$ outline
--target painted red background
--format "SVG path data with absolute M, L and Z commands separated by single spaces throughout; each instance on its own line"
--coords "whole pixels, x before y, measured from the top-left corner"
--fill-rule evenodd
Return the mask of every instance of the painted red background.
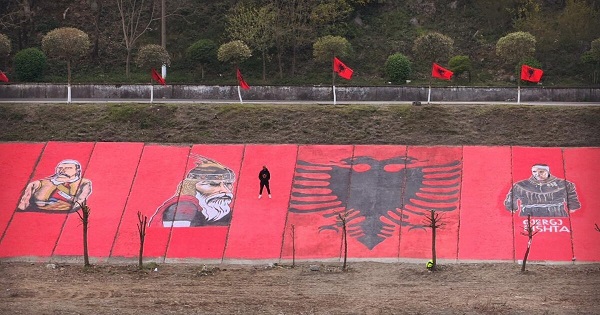
M 137 211 L 151 218 L 162 203 L 176 194 L 177 187 L 194 166 L 192 154 L 202 155 L 229 167 L 236 173 L 232 218 L 230 226 L 182 228 L 148 227 L 143 257 L 158 261 L 200 260 L 213 262 L 242 260 L 273 261 L 292 259 L 295 245 L 295 258 L 301 260 L 338 260 L 342 259 L 341 232 L 319 228 L 336 224 L 335 216 L 326 218 L 323 212 L 309 213 L 293 213 L 288 210 L 293 205 L 294 175 L 299 175 L 300 161 L 328 165 L 341 165 L 341 160 L 353 157 L 368 156 L 380 160 L 406 155 L 418 159 L 407 168 L 460 161 L 462 169 L 459 201 L 455 203 L 457 210 L 444 213 L 445 226 L 437 232 L 437 258 L 455 260 L 522 260 L 528 238 L 521 235 L 524 218 L 505 209 L 503 202 L 512 184 L 531 177 L 531 166 L 536 163 L 549 164 L 552 175 L 574 182 L 582 207 L 562 220 L 571 232 L 551 233 L 538 233 L 534 238 L 529 260 L 569 262 L 573 259 L 583 262 L 600 262 L 600 233 L 594 229 L 594 223 L 600 224 L 599 182 L 595 179 L 600 172 L 600 148 L 472 147 L 438 147 L 362 145 L 166 145 L 136 143 L 83 143 L 49 142 L 45 143 L 0 143 L 0 170 L 12 180 L 2 183 L 0 217 L 0 258 L 47 261 L 53 258 L 82 258 L 82 230 L 77 214 L 26 212 L 15 211 L 23 190 L 28 183 L 52 175 L 57 164 L 64 159 L 76 159 L 81 163 L 83 176 L 92 181 L 93 191 L 87 202 L 91 209 L 89 236 L 89 253 L 96 262 L 137 259 L 139 247 Z M 431 231 L 397 226 L 391 235 L 371 250 L 349 236 L 349 259 L 429 259 L 431 252 Z M 258 199 L 258 173 L 263 165 L 267 165 L 272 173 L 271 185 L 273 198 Z M 411 223 L 423 222 L 423 218 L 413 214 L 404 219 Z M 360 166 L 353 166 L 354 172 L 360 172 Z M 351 184 L 351 174 L 346 185 Z

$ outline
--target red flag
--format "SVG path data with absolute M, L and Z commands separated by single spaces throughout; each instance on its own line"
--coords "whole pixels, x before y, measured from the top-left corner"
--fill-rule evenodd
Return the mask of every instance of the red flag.
M 7 76 L 1 71 L 0 72 L 0 81 L 3 82 L 9 82 L 9 80 Z
M 453 75 L 453 72 L 449 70 L 442 67 L 435 63 L 433 63 L 432 71 L 432 75 L 433 77 L 445 80 L 450 80 Z
M 521 80 L 538 83 L 540 81 L 543 74 L 543 70 L 531 67 L 527 65 L 523 64 L 522 66 L 521 73 Z
M 165 80 L 161 75 L 157 73 L 157 71 L 153 68 L 151 71 L 152 79 L 161 84 L 162 85 L 166 85 L 166 81 Z
M 237 79 L 241 88 L 245 90 L 249 90 L 250 88 L 250 87 L 245 81 L 238 67 L 237 72 Z
M 350 80 L 353 74 L 353 70 L 340 61 L 337 57 L 334 57 L 334 61 L 333 70 L 335 72 L 341 77 L 345 79 Z

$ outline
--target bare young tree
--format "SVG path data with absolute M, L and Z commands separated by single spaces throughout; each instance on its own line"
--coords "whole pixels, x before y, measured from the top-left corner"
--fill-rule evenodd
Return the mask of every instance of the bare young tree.
M 534 220 L 532 224 L 531 215 L 527 215 L 527 224 L 524 228 L 524 230 L 521 234 L 528 237 L 527 249 L 526 249 L 523 260 L 521 269 L 521 273 L 526 271 L 526 264 L 531 247 L 533 237 L 540 231 L 536 231 L 535 227 L 538 223 L 538 221 Z
M 424 214 L 425 219 L 424 220 L 424 227 L 431 228 L 432 234 L 432 258 L 431 260 L 433 264 L 430 270 L 435 271 L 437 266 L 436 257 L 436 239 L 437 229 L 445 225 L 443 221 L 443 216 L 439 213 L 434 210 L 429 210 L 429 214 Z
M 18 51 L 26 48 L 32 45 L 31 41 L 36 39 L 35 32 L 37 19 L 35 19 L 36 15 L 36 10 L 40 4 L 39 1 L 31 0 L 2 0 L 0 2 L 6 11 L 1 11 L 0 18 L 0 28 L 3 32 L 16 34 L 16 50 Z
M 4 69 L 4 67 L 7 62 L 9 58 L 8 57 L 10 53 L 12 48 L 10 39 L 5 35 L 1 33 L 0 34 L 0 70 Z
M 128 78 L 130 74 L 130 69 L 131 53 L 135 46 L 137 41 L 150 27 L 150 25 L 153 21 L 156 8 L 154 0 L 140 0 L 136 1 L 122 0 L 116 0 L 121 20 L 121 24 L 123 32 L 123 40 L 126 50 L 126 74 Z
M 599 232 L 600 232 L 600 228 L 597 223 L 596 225 L 595 223 L 595 230 Z
M 138 265 L 138 269 L 143 269 L 143 252 L 145 239 L 147 223 L 148 217 L 144 215 L 139 211 L 137 213 L 138 219 L 138 223 L 137 225 L 139 234 L 140 242 L 139 254 Z
M 75 201 L 80 207 L 80 211 L 76 212 L 81 220 L 83 228 L 83 249 L 84 263 L 84 267 L 88 267 L 90 266 L 88 250 L 88 232 L 89 218 L 91 210 L 87 204 L 86 198 L 82 203 Z
M 238 5 L 232 12 L 226 16 L 227 20 L 227 28 L 228 36 L 233 40 L 240 40 L 246 43 L 254 49 L 260 51 L 262 60 L 262 76 L 264 82 L 266 79 L 266 66 L 268 57 L 266 52 L 275 44 L 275 26 L 276 12 L 269 6 L 264 6 L 259 8 L 255 7 L 251 7 L 244 5 Z
M 340 224 L 342 228 L 342 240 L 344 252 L 343 256 L 344 256 L 342 271 L 347 271 L 347 259 L 348 253 L 347 232 L 347 222 L 348 212 L 346 211 L 343 213 L 339 213 L 338 215 L 338 219 Z
M 292 224 L 291 227 L 292 245 L 292 268 L 295 268 L 295 225 Z

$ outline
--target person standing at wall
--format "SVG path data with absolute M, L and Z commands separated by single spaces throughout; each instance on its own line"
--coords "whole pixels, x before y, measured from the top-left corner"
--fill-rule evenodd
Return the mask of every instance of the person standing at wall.
M 260 199 L 262 196 L 263 188 L 266 188 L 269 198 L 271 198 L 271 193 L 269 183 L 270 177 L 270 173 L 267 167 L 263 166 L 262 170 L 259 173 L 260 187 L 259 194 L 258 198 Z

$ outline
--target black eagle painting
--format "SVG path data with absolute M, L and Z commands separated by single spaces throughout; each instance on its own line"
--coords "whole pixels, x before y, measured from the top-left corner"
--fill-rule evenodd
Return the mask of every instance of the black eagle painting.
M 370 156 L 356 156 L 326 163 L 317 163 L 300 160 L 297 162 L 289 211 L 298 214 L 319 214 L 331 221 L 330 225 L 319 226 L 320 231 L 332 229 L 338 232 L 341 228 L 336 215 L 347 212 L 348 237 L 354 238 L 370 250 L 388 238 L 401 226 L 412 228 L 423 228 L 423 215 L 430 210 L 448 212 L 458 210 L 462 167 L 460 160 L 455 160 L 443 163 L 430 162 L 409 156 L 399 156 L 380 160 Z

